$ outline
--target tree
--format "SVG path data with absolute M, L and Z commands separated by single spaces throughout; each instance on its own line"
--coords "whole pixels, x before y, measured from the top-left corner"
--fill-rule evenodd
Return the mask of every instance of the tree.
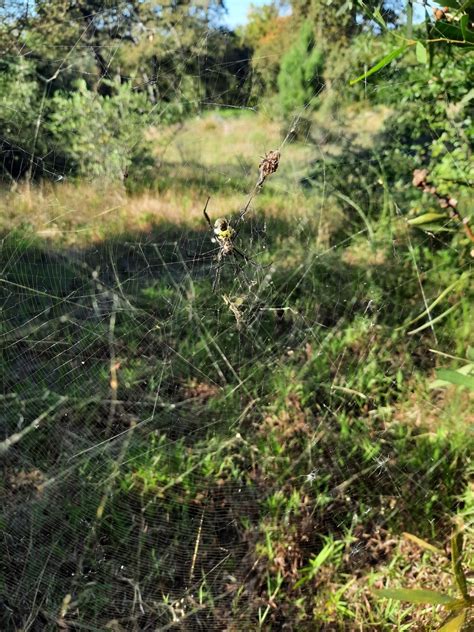
M 206 38 L 207 30 L 212 29 L 216 16 L 223 8 L 221 0 L 204 0 L 197 4 L 191 0 L 175 0 L 169 3 L 157 3 L 152 0 L 109 0 L 105 3 L 99 0 L 37 0 L 34 11 L 29 20 L 26 45 L 46 77 L 57 75 L 57 83 L 61 84 L 61 77 L 70 77 L 73 81 L 83 69 L 88 71 L 81 74 L 87 78 L 89 87 L 106 94 L 110 92 L 110 87 L 101 80 L 130 77 L 131 72 L 140 73 L 140 63 L 149 61 L 151 49 L 156 57 L 177 60 L 174 69 L 174 82 L 176 83 L 176 70 L 182 70 L 182 59 L 192 60 L 196 50 Z M 127 61 L 130 56 L 133 62 Z
M 287 115 L 297 108 L 302 108 L 311 103 L 314 108 L 315 98 L 323 87 L 322 74 L 324 63 L 323 53 L 316 45 L 312 26 L 309 21 L 305 21 L 300 30 L 297 40 L 282 59 L 280 72 L 278 76 L 279 95 L 283 111 Z
M 243 44 L 253 51 L 251 64 L 253 73 L 252 80 L 254 97 L 258 98 L 264 94 L 274 94 L 277 90 L 277 80 L 282 57 L 290 47 L 294 37 L 292 29 L 293 19 L 289 16 L 280 16 L 279 3 L 273 2 L 259 7 L 251 5 L 247 23 L 239 32 Z
M 398 18 L 397 8 L 401 4 L 396 0 L 387 0 L 380 2 L 380 0 L 368 0 L 364 2 L 360 0 L 343 0 L 339 3 L 332 0 L 291 0 L 292 11 L 296 18 L 303 20 L 307 19 L 313 24 L 318 41 L 322 44 L 330 43 L 332 47 L 336 42 L 343 45 L 373 21 L 373 9 L 379 9 L 382 16 L 387 24 L 395 24 Z

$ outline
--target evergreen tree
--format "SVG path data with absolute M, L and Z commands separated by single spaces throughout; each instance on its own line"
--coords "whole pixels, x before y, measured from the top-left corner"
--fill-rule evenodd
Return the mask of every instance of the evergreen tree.
M 315 105 L 317 96 L 323 87 L 322 75 L 324 63 L 323 53 L 316 45 L 313 29 L 310 21 L 304 21 L 296 41 L 282 59 L 280 72 L 278 78 L 278 83 L 280 100 L 283 111 L 287 115 L 296 109 Z

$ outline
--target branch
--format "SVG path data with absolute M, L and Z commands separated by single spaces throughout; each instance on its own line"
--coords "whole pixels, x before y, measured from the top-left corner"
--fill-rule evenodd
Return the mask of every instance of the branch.
M 27 434 L 33 430 L 38 428 L 41 422 L 54 410 L 67 401 L 68 397 L 62 395 L 56 403 L 52 405 L 22 430 L 9 436 L 9 437 L 0 443 L 0 455 L 6 453 L 10 447 L 18 442 Z

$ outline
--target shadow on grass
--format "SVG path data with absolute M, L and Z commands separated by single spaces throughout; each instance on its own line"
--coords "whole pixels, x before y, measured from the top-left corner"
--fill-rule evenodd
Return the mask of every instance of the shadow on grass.
M 3 504 L 5 579 L 2 589 L 6 630 L 33 622 L 37 629 L 53 629 L 61 622 L 102 628 L 115 618 L 129 629 L 146 630 L 169 624 L 219 629 L 237 621 L 254 623 L 271 574 L 279 566 L 286 591 L 300 597 L 311 612 L 312 586 L 295 588 L 296 573 L 320 547 L 323 534 L 342 538 L 352 528 L 425 531 L 446 518 L 463 489 L 466 454 L 446 438 L 434 438 L 392 419 L 392 409 L 407 391 L 400 372 L 409 380 L 427 367 L 426 358 L 415 355 L 416 343 L 394 332 L 393 324 L 405 320 L 417 283 L 401 258 L 374 264 L 347 262 L 337 242 L 323 251 L 312 245 L 310 232 L 303 247 L 293 240 L 294 222 L 269 220 L 265 236 L 249 224 L 238 237 L 261 265 L 226 262 L 216 294 L 212 292 L 212 257 L 202 255 L 209 249 L 209 234 L 162 223 L 145 233 L 133 233 L 80 250 L 61 250 L 26 233 L 12 233 L 4 238 L 2 253 L 5 350 L 2 371 L 6 422 L 0 440 L 5 442 Z M 295 548 L 278 559 L 277 548 L 284 541 L 293 542 Z M 383 560 L 368 557 L 360 561 L 362 568 Z

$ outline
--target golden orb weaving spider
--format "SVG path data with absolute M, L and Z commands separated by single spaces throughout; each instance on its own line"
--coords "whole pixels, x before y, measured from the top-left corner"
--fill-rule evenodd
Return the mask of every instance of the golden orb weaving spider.
M 207 208 L 210 200 L 209 196 L 203 210 L 203 214 L 213 234 L 213 240 L 218 244 L 218 250 L 216 258 L 217 264 L 216 272 L 212 287 L 213 291 L 216 289 L 219 279 L 224 257 L 230 255 L 241 258 L 245 263 L 249 263 L 258 266 L 254 261 L 243 252 L 237 248 L 234 242 L 238 234 L 238 228 L 249 209 L 252 198 L 250 198 L 247 204 L 238 217 L 233 226 L 230 221 L 225 218 L 219 218 L 212 222 L 207 212 Z

